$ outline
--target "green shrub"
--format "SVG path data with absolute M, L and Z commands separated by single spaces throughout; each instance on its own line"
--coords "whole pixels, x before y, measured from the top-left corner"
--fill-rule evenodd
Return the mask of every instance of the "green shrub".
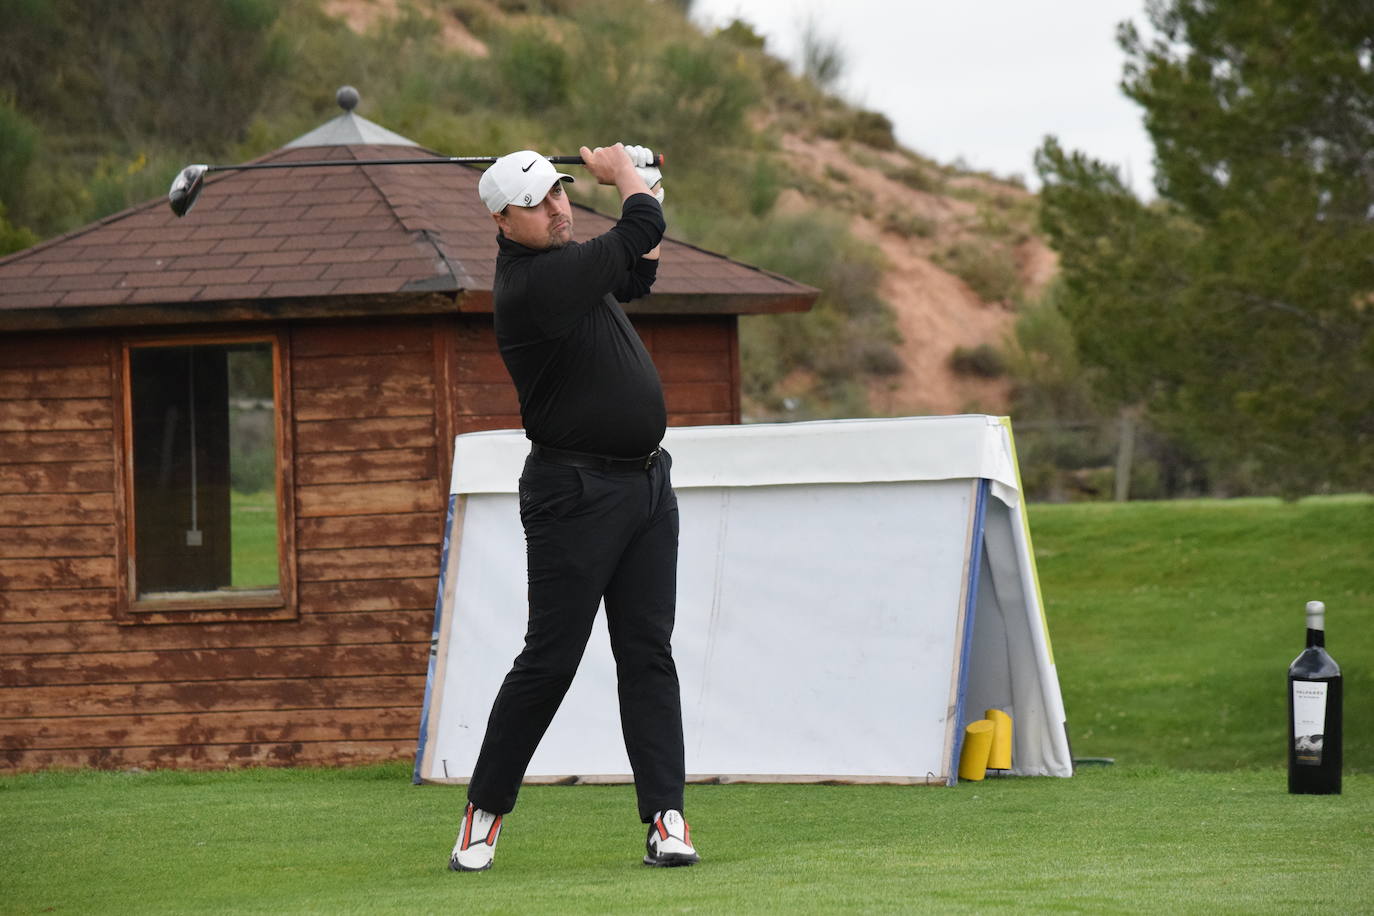
M 945 183 L 944 194 L 955 199 L 982 205 L 988 198 L 988 193 L 983 187 L 976 183 L 972 183 L 967 181 L 955 182 L 950 181 Z
M 167 176 L 175 173 L 184 161 L 163 153 L 152 159 L 145 153 L 139 152 L 131 156 L 107 156 L 102 159 L 87 180 L 85 187 L 85 196 L 94 212 L 102 215 L 117 212 L 164 194 L 167 183 Z
M 896 148 L 896 141 L 891 120 L 881 113 L 861 110 L 845 110 L 822 119 L 818 132 L 826 138 L 840 140 L 851 140 L 879 150 L 892 150 Z
M 30 247 L 40 241 L 39 237 L 30 230 L 22 226 L 16 226 L 10 223 L 6 217 L 5 205 L 0 201 L 0 257 L 10 253 Z
M 639 87 L 631 105 L 635 123 L 642 125 L 654 142 L 686 161 L 701 158 L 708 162 L 721 158 L 724 148 L 740 144 L 747 137 L 745 115 L 758 98 L 758 91 L 739 58 L 718 44 L 699 42 L 680 42 L 668 45 L 656 56 L 652 70 L 646 74 L 647 86 Z
M 130 4 L 125 15 L 99 18 L 91 24 L 87 46 L 94 57 L 88 76 L 95 91 L 89 101 L 96 123 L 124 137 L 155 135 L 193 137 L 201 144 L 216 145 L 229 141 L 289 68 L 288 36 L 274 28 L 281 6 L 274 0 L 237 0 L 215 4 L 188 4 L 175 0 L 145 0 Z M 78 54 L 63 55 L 69 61 Z
M 38 150 L 40 139 L 40 132 L 37 126 L 7 99 L 0 99 L 0 203 L 12 204 L 20 198 L 26 183 L 26 174 Z
M 893 345 L 892 338 L 881 338 L 877 340 L 867 341 L 859 347 L 860 366 L 865 373 L 874 376 L 890 376 L 900 374 L 905 368 L 905 363 Z
M 503 89 L 524 112 L 541 112 L 564 104 L 568 101 L 571 75 L 567 52 L 542 29 L 536 26 L 524 26 L 505 33 L 491 47 L 493 67 Z
M 977 206 L 978 227 L 981 234 L 1016 244 L 1021 244 L 1031 238 L 1032 228 L 1037 220 L 1037 205 L 1034 198 L 1018 198 L 1008 194 L 994 194 L 978 201 Z
M 860 110 L 854 114 L 853 138 L 857 141 L 873 148 L 883 150 L 891 150 L 896 148 L 896 142 L 893 130 L 894 126 L 887 116 L 879 112 Z
M 913 163 L 898 167 L 883 170 L 886 176 L 915 190 L 930 193 L 938 192 L 942 187 L 943 183 L 942 178 L 931 170 Z
M 763 216 L 772 209 L 784 185 L 784 177 L 772 156 L 760 155 L 754 158 L 747 184 L 747 209 L 752 216 Z
M 569 102 L 562 114 L 566 127 L 584 135 L 597 135 L 601 131 L 615 131 L 614 138 L 668 148 L 643 121 L 643 99 L 656 90 L 657 52 L 663 49 L 651 30 L 651 11 L 643 4 L 632 5 L 626 0 L 600 0 L 579 4 L 571 13 L 570 22 L 560 23 L 560 34 L 566 43 L 571 71 L 577 75 L 569 88 Z M 627 123 L 635 126 L 638 139 L 617 136 Z
M 970 348 L 956 347 L 949 358 L 950 368 L 957 374 L 981 378 L 992 379 L 1003 377 L 1007 372 L 1006 360 L 998 349 L 987 343 L 983 343 Z
M 1058 280 L 1049 285 L 1041 297 L 1020 307 L 1006 350 L 1008 369 L 1015 382 L 1013 407 L 1017 415 L 1032 419 L 1061 418 L 1096 422 L 1105 416 L 1097 405 L 1093 393 L 1092 374 L 1084 368 L 1079 357 L 1072 327 L 1058 306 L 1063 288 Z
M 748 22 L 735 18 L 725 27 L 716 30 L 716 36 L 735 46 L 757 51 L 761 51 L 765 48 L 766 40 L 764 36 L 758 34 Z
M 934 218 L 912 211 L 892 211 L 885 216 L 882 223 L 882 228 L 886 231 L 908 238 L 914 237 L 927 238 L 934 236 L 938 225 Z
M 894 347 L 899 340 L 891 310 L 878 293 L 885 266 L 879 250 L 854 238 L 841 217 L 812 212 L 790 216 L 737 222 L 704 243 L 736 258 L 797 279 L 823 291 L 810 313 L 751 316 L 740 319 L 744 395 L 754 402 L 790 418 L 862 415 L 867 410 L 864 393 L 866 380 L 900 371 L 903 365 Z M 800 394 L 788 389 L 799 405 L 783 411 L 780 383 L 802 373 L 810 382 Z
M 939 259 L 940 264 L 965 281 L 978 296 L 985 301 L 1008 301 L 1014 298 L 1020 286 L 1017 264 L 1010 250 L 1004 245 L 983 241 L 966 240 L 953 243 Z

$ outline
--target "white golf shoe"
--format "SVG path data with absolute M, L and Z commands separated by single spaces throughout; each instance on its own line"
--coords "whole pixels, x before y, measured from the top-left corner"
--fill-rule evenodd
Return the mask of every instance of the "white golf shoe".
M 449 869 L 455 871 L 482 871 L 490 868 L 493 862 L 495 846 L 501 830 L 502 816 L 478 809 L 470 801 L 467 806 L 460 831 L 449 861 Z
M 689 826 L 680 811 L 670 809 L 658 813 L 651 822 L 646 840 L 646 854 L 643 861 L 647 865 L 662 867 L 691 866 L 698 863 L 700 859 L 691 843 Z

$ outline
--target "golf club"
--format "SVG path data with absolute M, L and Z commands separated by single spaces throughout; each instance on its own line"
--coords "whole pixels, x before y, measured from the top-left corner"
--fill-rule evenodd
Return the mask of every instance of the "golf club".
M 314 168 L 321 167 L 465 164 L 492 164 L 500 157 L 490 156 L 469 157 L 434 157 L 393 159 L 304 161 L 276 162 L 227 165 L 191 164 L 180 171 L 172 183 L 168 196 L 171 209 L 179 217 L 185 216 L 193 207 L 201 192 L 206 173 L 217 172 L 270 169 Z M 559 155 L 545 157 L 554 165 L 585 164 L 581 155 Z M 653 167 L 662 167 L 665 160 L 661 154 L 656 154 L 652 163 Z

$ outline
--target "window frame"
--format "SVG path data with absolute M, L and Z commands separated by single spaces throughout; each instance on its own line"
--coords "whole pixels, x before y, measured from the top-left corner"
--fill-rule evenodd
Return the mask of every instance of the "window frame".
M 289 333 L 284 329 L 267 329 L 188 334 L 158 333 L 124 335 L 112 352 L 112 378 L 114 383 L 116 556 L 117 585 L 116 620 L 123 625 L 198 622 L 209 623 L 298 619 L 295 535 L 294 452 L 292 438 Z M 272 349 L 276 478 L 278 581 L 275 589 L 209 592 L 192 598 L 182 594 L 166 597 L 138 595 L 133 445 L 131 352 L 142 348 L 228 345 L 266 343 Z

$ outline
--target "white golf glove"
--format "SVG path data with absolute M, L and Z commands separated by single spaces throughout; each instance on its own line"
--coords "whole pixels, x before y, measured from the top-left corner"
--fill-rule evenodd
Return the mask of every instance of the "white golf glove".
M 662 175 L 660 169 L 653 165 L 655 158 L 651 149 L 647 147 L 634 145 L 626 145 L 625 150 L 636 170 L 649 188 L 651 194 L 662 203 L 664 195 L 661 185 Z
M 624 148 L 633 165 L 639 168 L 652 166 L 654 161 L 654 155 L 651 149 L 646 147 L 634 145 L 626 145 Z
M 649 187 L 649 191 L 661 204 L 664 200 L 664 192 L 661 181 L 661 171 L 656 167 L 648 167 L 646 168 L 637 168 L 637 171 Z

